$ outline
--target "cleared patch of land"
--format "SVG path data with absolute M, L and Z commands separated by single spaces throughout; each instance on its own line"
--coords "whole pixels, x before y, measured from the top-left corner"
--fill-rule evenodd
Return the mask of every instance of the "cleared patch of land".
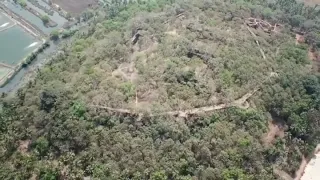
M 275 141 L 277 137 L 284 138 L 285 134 L 284 133 L 284 128 L 281 124 L 276 122 L 272 120 L 273 121 L 268 121 L 268 126 L 269 130 L 268 132 L 263 139 L 263 141 L 266 146 L 270 146 Z
M 304 0 L 305 3 L 309 5 L 311 5 L 320 4 L 320 0 Z
M 97 4 L 99 2 L 95 0 L 53 0 L 52 2 L 55 4 L 59 5 L 62 9 L 70 13 L 74 14 L 78 14 L 82 12 L 89 7 Z

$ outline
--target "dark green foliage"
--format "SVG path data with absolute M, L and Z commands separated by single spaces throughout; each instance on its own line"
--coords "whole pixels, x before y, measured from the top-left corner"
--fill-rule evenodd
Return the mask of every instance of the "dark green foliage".
M 40 105 L 41 103 L 40 109 L 43 110 L 47 111 L 48 112 L 53 108 L 56 101 L 57 96 L 53 93 L 55 92 L 49 91 L 43 91 L 40 95 L 40 102 L 41 100 Z
M 40 172 L 39 179 L 44 180 L 57 180 L 59 176 L 59 174 L 57 170 L 55 168 L 51 167 L 41 167 Z
M 280 61 L 285 59 L 286 60 L 290 60 L 288 61 L 293 62 L 299 64 L 304 64 L 308 63 L 309 60 L 307 54 L 307 48 L 303 46 L 287 45 L 281 52 L 281 53 L 278 58 Z
M 319 134 L 320 133 L 319 128 L 320 128 L 319 119 L 315 114 L 319 114 L 319 101 L 320 85 L 319 76 L 311 75 L 307 75 L 299 78 L 284 76 L 280 82 L 280 87 L 273 86 L 266 89 L 266 93 L 263 99 L 266 101 L 267 109 L 271 112 L 275 113 L 275 115 L 283 119 L 289 127 L 289 132 L 291 137 L 309 144 L 309 146 L 301 146 L 306 153 L 310 153 L 310 146 L 313 147 L 317 143 Z
M 74 115 L 79 118 L 83 118 L 86 111 L 86 108 L 83 102 L 75 102 L 72 107 L 72 109 L 73 115 Z
M 79 30 L 67 30 L 63 31 L 63 32 L 61 36 L 61 38 L 67 38 L 72 36 Z
M 301 160 L 297 149 L 308 156 L 320 138 L 320 77 L 308 69 L 307 45 L 295 45 L 290 29 L 296 28 L 306 32 L 307 43 L 316 47 L 319 40 L 317 32 L 319 24 L 318 9 L 311 9 L 292 0 L 268 1 L 261 0 L 253 1 L 214 1 L 190 0 L 124 1 L 114 0 L 103 8 L 85 11 L 81 17 L 90 24 L 76 32 L 68 31 L 62 34 L 63 39 L 75 33 L 52 61 L 39 70 L 37 77 L 22 88 L 14 96 L 1 96 L 0 127 L 0 159 L 3 164 L 0 168 L 0 179 L 29 179 L 33 177 L 46 180 L 65 179 L 82 179 L 87 176 L 96 179 L 129 179 L 138 180 L 142 179 L 163 180 L 171 179 L 184 180 L 199 179 L 210 180 L 269 180 L 278 178 L 273 171 L 274 166 L 293 175 Z M 170 116 L 148 116 L 153 114 L 177 110 L 186 110 L 213 105 L 229 104 L 257 87 L 261 88 L 249 101 L 250 108 L 244 109 L 233 107 L 207 114 L 201 113 L 186 118 Z M 285 25 L 280 32 L 268 34 L 258 29 L 251 29 L 258 35 L 254 39 L 243 24 L 243 20 L 251 16 L 257 18 L 261 17 L 273 24 L 277 22 Z M 283 138 L 276 138 L 270 143 L 266 145 L 263 139 L 268 130 L 267 125 L 271 118 L 283 124 L 286 132 Z M 261 48 L 267 57 L 263 58 L 255 40 L 259 41 Z M 134 41 L 135 34 L 140 34 Z
M 42 17 L 41 15 L 41 19 L 45 25 L 46 24 L 49 23 L 50 19 L 49 16 L 45 15 L 43 15 Z
M 59 38 L 60 33 L 59 32 L 58 30 L 55 30 L 51 32 L 50 35 L 50 39 L 54 41 L 58 40 Z

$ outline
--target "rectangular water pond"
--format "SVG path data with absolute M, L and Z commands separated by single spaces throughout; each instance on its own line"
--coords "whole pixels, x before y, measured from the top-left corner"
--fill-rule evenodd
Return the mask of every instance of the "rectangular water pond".
M 9 67 L 4 66 L 6 65 L 0 64 L 0 85 L 2 86 L 6 81 L 9 77 L 11 75 L 14 73 L 14 69 L 13 69 Z
M 6 29 L 11 27 L 15 24 L 12 20 L 2 13 L 0 11 L 0 32 Z
M 41 19 L 33 14 L 27 10 L 20 7 L 20 5 L 13 3 L 10 1 L 9 3 L 5 3 L 6 7 L 12 11 L 13 12 L 23 17 L 23 18 L 31 23 L 36 26 L 44 32 L 44 33 L 49 35 L 52 31 L 61 27 L 62 27 L 63 23 L 59 21 L 60 19 L 57 21 L 54 16 L 49 16 L 52 20 L 58 23 L 58 25 L 57 27 L 49 28 L 45 27 Z M 28 3 L 28 4 L 33 6 L 34 7 L 32 4 Z M 43 15 L 45 15 L 44 13 Z M 66 19 L 65 21 L 67 21 Z
M 11 66 L 15 66 L 21 62 L 24 58 L 42 44 L 41 43 L 41 42 L 33 36 L 25 31 L 21 26 L 15 25 L 15 26 L 0 32 L 0 63 L 3 63 Z
M 0 80 L 5 76 L 11 71 L 14 71 L 12 69 L 5 67 L 4 67 L 0 65 Z

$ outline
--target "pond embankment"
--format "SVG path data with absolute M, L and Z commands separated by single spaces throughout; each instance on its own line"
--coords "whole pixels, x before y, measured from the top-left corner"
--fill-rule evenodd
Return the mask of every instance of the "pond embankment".
M 16 51 L 21 51 L 20 55 L 15 57 L 7 56 L 5 55 L 9 53 L 4 53 L 3 58 L 1 63 L 0 74 L 0 87 L 4 86 L 24 67 L 29 64 L 34 60 L 36 56 L 49 46 L 49 44 L 45 39 L 46 35 L 36 26 L 29 22 L 19 15 L 11 11 L 4 5 L 0 3 L 0 13 L 11 21 L 13 22 L 13 24 L 2 29 L 1 33 L 6 33 L 1 35 L 4 50 L 7 49 L 6 51 L 10 51 L 12 54 L 16 52 L 11 52 L 9 47 L 17 41 L 22 41 L 22 39 L 27 39 L 31 40 L 31 38 L 24 38 L 30 35 L 34 37 L 33 39 L 33 43 L 26 47 L 17 47 Z M 11 37 L 14 38 L 9 40 L 7 36 L 11 36 L 13 31 L 17 31 L 17 35 L 21 35 L 21 37 Z M 19 25 L 19 27 L 12 27 L 16 25 Z M 24 42 L 22 42 L 17 44 L 15 45 L 19 45 Z M 27 33 L 23 33 L 24 30 Z M 4 44 L 9 45 L 8 47 Z M 18 39 L 13 39 L 15 38 L 20 38 Z
M 24 58 L 15 66 L 9 66 L 8 64 L 0 63 L 0 66 L 5 67 L 11 69 L 6 75 L 0 78 L 0 88 L 4 87 L 20 70 L 28 65 L 36 58 L 38 54 L 42 52 L 50 45 L 47 41 L 43 40 L 41 45 Z
M 26 20 L 18 14 L 17 14 L 13 12 L 4 5 L 0 3 L 0 13 L 2 10 L 2 13 L 11 19 L 16 23 L 18 24 L 24 29 L 34 36 L 41 38 L 46 36 L 38 27 L 34 25 L 30 22 Z
M 0 93 L 7 93 L 14 92 L 25 85 L 26 83 L 35 78 L 42 66 L 50 62 L 53 57 L 62 53 L 64 51 L 59 51 L 59 47 L 58 44 L 69 42 L 74 33 L 87 26 L 89 21 L 81 22 L 77 22 L 69 21 L 59 15 L 62 11 L 61 10 L 57 11 L 49 5 L 41 1 L 37 1 L 43 6 L 44 5 L 49 9 L 53 10 L 54 12 L 52 16 L 49 14 L 54 21 L 58 23 L 58 26 L 53 28 L 47 27 L 43 24 L 42 20 L 26 9 L 10 1 L 3 2 L 0 2 L 0 17 L 2 12 L 7 16 L 6 21 L 0 23 L 0 31 L 2 24 L 9 22 L 10 20 L 11 24 L 6 24 L 4 28 L 14 23 L 18 25 L 0 33 L 0 41 L 5 42 L 13 42 L 11 43 L 0 43 L 0 47 L 8 49 L 4 59 L 0 59 L 0 62 L 5 62 L 3 63 L 13 65 L 12 67 L 0 65 Z M 53 41 L 48 41 L 49 34 L 54 30 L 58 30 L 68 24 L 68 30 L 59 35 L 61 39 Z M 28 44 L 21 45 L 21 41 L 18 40 L 18 44 L 19 48 L 12 48 L 6 46 L 8 45 L 17 44 L 17 39 L 21 39 L 16 35 L 19 28 L 20 30 L 20 34 L 23 39 L 27 39 Z M 41 14 L 48 14 L 43 9 L 38 7 L 27 1 L 27 6 L 29 6 Z M 6 78 L 1 78 L 4 74 Z M 23 57 L 20 53 L 22 51 Z M 15 58 L 14 62 L 11 60 Z M 14 49 L 14 51 L 10 50 Z

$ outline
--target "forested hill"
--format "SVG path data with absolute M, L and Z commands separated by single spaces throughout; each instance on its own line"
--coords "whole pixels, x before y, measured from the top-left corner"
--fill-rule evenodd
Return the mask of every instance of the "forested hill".
M 287 176 L 294 177 L 302 159 L 310 157 L 315 146 L 319 141 L 320 119 L 320 77 L 318 73 L 320 40 L 320 7 L 306 6 L 293 0 L 266 1 L 262 0 L 170 0 L 142 1 L 135 2 L 115 1 L 95 11 L 89 10 L 85 14 L 92 17 L 90 25 L 75 34 L 71 42 L 66 43 L 56 57 L 38 72 L 37 77 L 13 95 L 2 93 L 0 117 L 0 179 L 35 180 L 81 179 L 85 178 L 107 180 L 129 179 L 176 180 L 272 180 Z

